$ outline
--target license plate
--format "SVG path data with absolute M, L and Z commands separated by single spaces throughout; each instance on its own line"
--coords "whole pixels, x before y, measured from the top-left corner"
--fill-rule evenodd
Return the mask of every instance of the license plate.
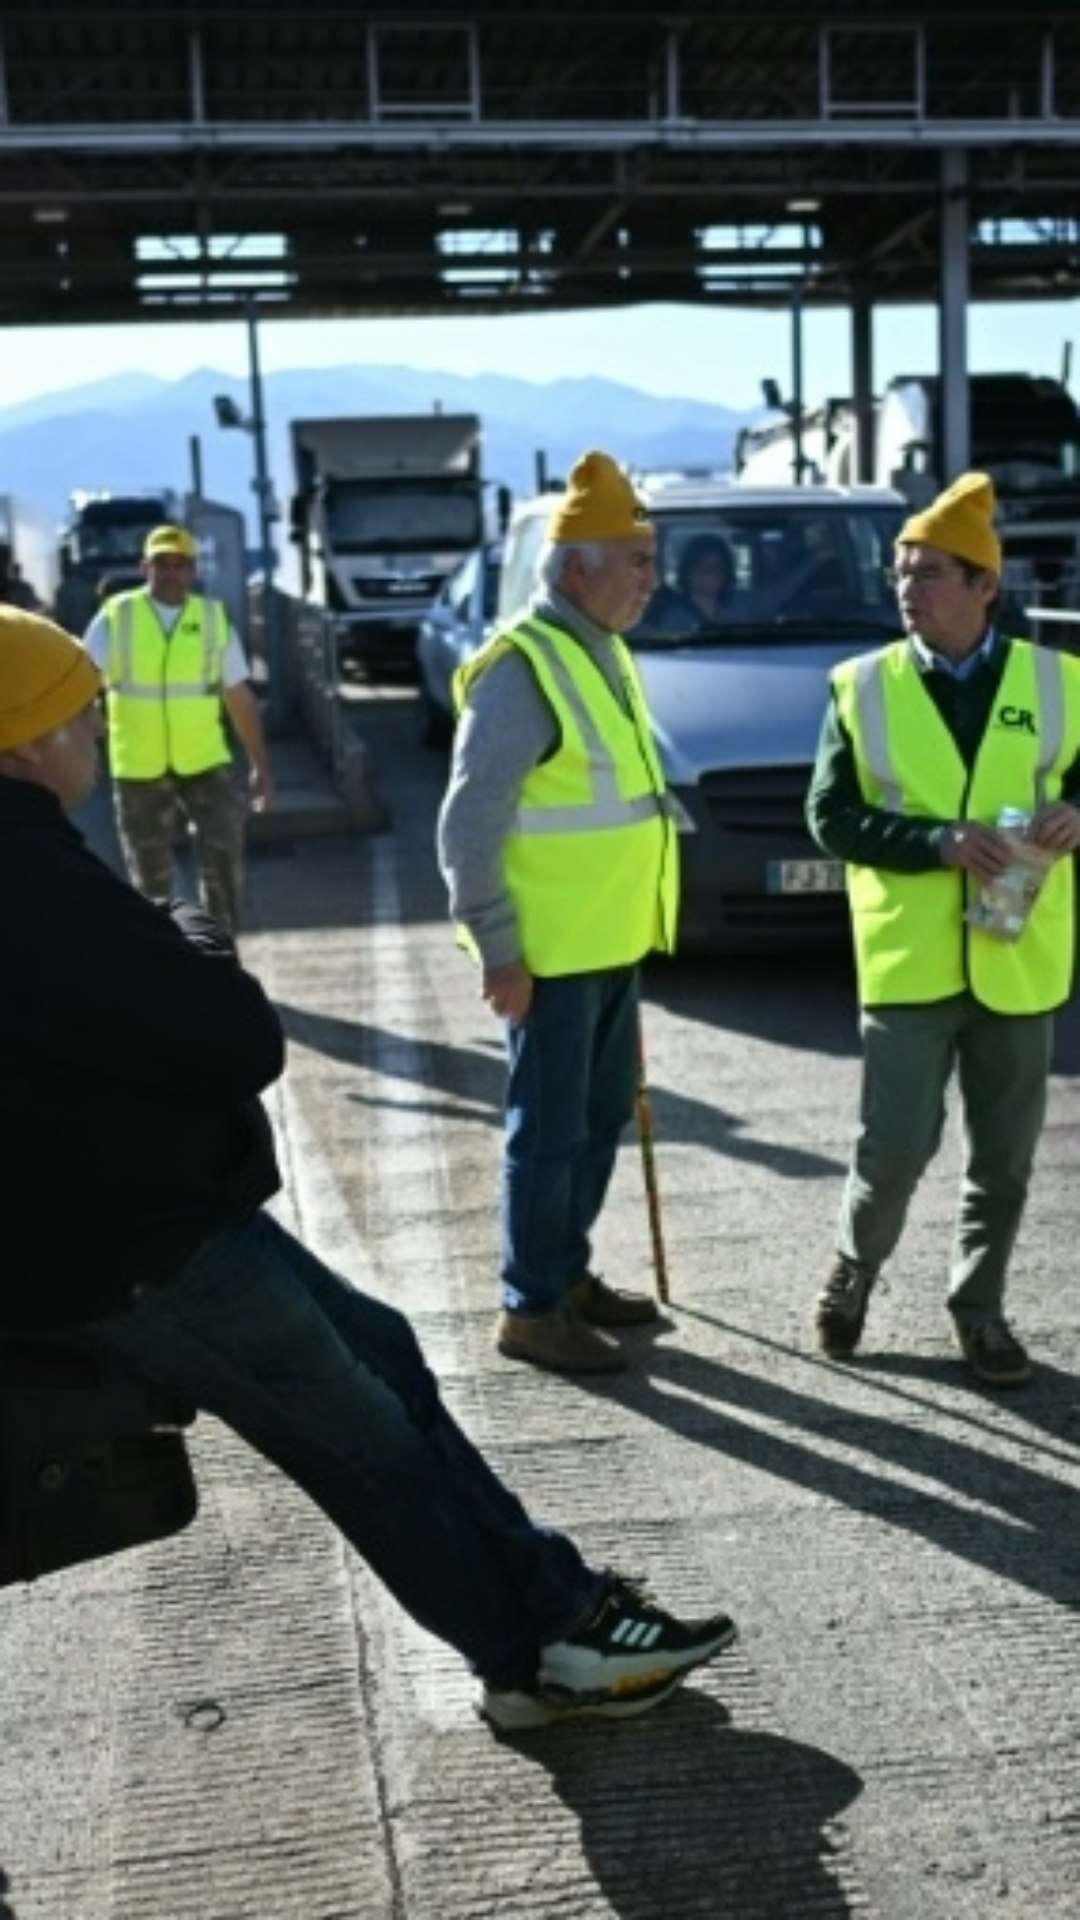
M 835 893 L 844 891 L 844 862 L 825 859 L 812 860 L 776 861 L 768 863 L 767 876 L 767 890 L 771 893 Z

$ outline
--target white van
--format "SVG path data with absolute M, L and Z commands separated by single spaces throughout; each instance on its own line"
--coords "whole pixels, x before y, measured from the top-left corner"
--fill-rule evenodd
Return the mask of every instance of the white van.
M 641 673 L 664 771 L 678 805 L 683 874 L 680 950 L 751 951 L 832 943 L 848 924 L 842 865 L 821 857 L 804 826 L 803 807 L 826 700 L 828 670 L 842 658 L 881 645 L 901 632 L 894 592 L 886 579 L 906 502 L 889 488 L 789 486 L 770 489 L 674 481 L 640 488 L 657 529 L 659 586 L 640 624 L 627 636 Z M 504 544 L 497 624 L 507 624 L 529 599 L 554 495 L 523 502 L 512 516 Z

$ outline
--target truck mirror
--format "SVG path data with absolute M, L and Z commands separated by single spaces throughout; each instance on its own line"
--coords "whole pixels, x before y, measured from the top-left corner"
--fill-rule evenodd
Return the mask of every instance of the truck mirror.
M 773 410 L 784 411 L 784 406 L 777 380 L 770 378 L 762 378 L 761 385 L 764 399 L 766 406 Z
M 505 533 L 509 522 L 512 508 L 513 498 L 512 489 L 505 485 L 500 485 L 497 490 L 497 514 L 500 533 Z

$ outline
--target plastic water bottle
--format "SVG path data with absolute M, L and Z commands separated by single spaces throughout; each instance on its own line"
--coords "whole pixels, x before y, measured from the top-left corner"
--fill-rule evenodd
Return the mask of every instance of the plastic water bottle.
M 1015 942 L 1022 933 L 1054 856 L 1025 837 L 1032 821 L 1031 814 L 1019 808 L 1008 806 L 1001 809 L 996 824 L 999 831 L 1010 840 L 1011 858 L 1005 869 L 991 881 L 982 884 L 965 917 L 971 925 L 999 939 Z

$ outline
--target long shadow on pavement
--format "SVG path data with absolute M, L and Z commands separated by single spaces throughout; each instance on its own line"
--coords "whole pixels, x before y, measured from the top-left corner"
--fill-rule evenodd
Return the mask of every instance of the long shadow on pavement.
M 821 1392 L 803 1393 L 762 1376 L 658 1342 L 637 1350 L 638 1368 L 608 1390 L 634 1410 L 695 1444 L 715 1448 L 757 1470 L 880 1520 L 1060 1604 L 1075 1608 L 1080 1574 L 1080 1493 L 1058 1479 L 973 1443 L 941 1434 L 924 1424 L 905 1424 L 904 1415 L 920 1423 L 928 1412 L 940 1418 L 965 1420 L 999 1442 L 1003 1434 L 982 1418 L 982 1397 L 972 1394 L 975 1410 L 929 1401 L 875 1378 L 861 1365 L 858 1380 L 881 1394 L 887 1409 L 879 1416 L 828 1399 L 830 1363 L 799 1355 L 820 1376 Z M 1045 1368 L 1041 1396 L 1033 1401 L 1049 1431 L 1048 1409 L 1074 1407 L 1080 1388 L 1075 1376 Z M 1047 1458 L 1080 1471 L 1080 1447 L 1059 1440 L 1042 1449 Z M 836 1457 L 837 1446 L 881 1464 L 881 1473 Z M 940 1485 L 941 1495 L 894 1477 L 888 1469 Z M 695 1318 L 746 1339 L 748 1332 L 697 1313 Z M 974 1511 L 972 1503 L 1000 1512 Z M 793 1350 L 767 1341 L 779 1353 Z
M 853 969 L 841 951 L 831 954 L 743 956 L 649 961 L 644 972 L 644 997 L 682 1018 L 697 1021 L 712 1028 L 761 1038 L 790 1047 L 836 1057 L 854 1057 L 860 1053 L 857 999 Z M 1080 993 L 1056 1014 L 1053 1072 L 1064 1075 L 1080 1073 Z
M 1025 1446 L 1040 1448 L 1049 1456 L 1074 1465 L 1080 1474 L 1080 1379 L 1037 1358 L 1034 1379 L 1023 1387 L 1002 1397 L 991 1389 L 982 1389 L 973 1381 L 970 1387 L 973 1403 L 989 1411 L 1001 1407 L 1012 1419 L 1039 1430 L 1056 1444 L 1047 1446 L 1024 1439 Z M 889 1380 L 920 1382 L 955 1389 L 957 1377 L 957 1361 L 948 1358 L 910 1353 L 869 1353 L 855 1360 L 856 1371 L 883 1377 L 881 1389 L 889 1392 Z M 974 1425 L 984 1424 L 977 1413 L 964 1415 Z M 900 1397 L 909 1397 L 903 1385 L 891 1389 Z M 956 1410 L 950 1410 L 950 1418 L 957 1418 Z
M 853 971 L 845 948 L 833 952 L 776 954 L 654 959 L 646 964 L 643 977 L 643 997 L 682 1018 L 724 1031 L 760 1038 L 798 1050 L 847 1058 L 859 1052 L 858 1018 Z
M 505 1071 L 500 1053 L 479 1048 L 453 1047 L 434 1042 L 403 1043 L 400 1035 L 364 1023 L 316 1014 L 278 1000 L 275 1005 L 288 1039 L 344 1063 L 370 1068 L 385 1078 L 394 1078 L 452 1096 L 444 1102 L 408 1103 L 409 1111 L 489 1126 L 501 1126 Z M 844 1171 L 841 1161 L 802 1148 L 742 1133 L 742 1117 L 709 1103 L 655 1085 L 650 1092 L 658 1135 L 666 1142 L 695 1143 L 731 1159 L 764 1165 L 785 1178 L 811 1179 Z M 407 1104 L 379 1094 L 351 1093 L 346 1097 L 360 1105 L 390 1109 Z M 460 1106 L 458 1100 L 480 1105 Z
M 708 1913 L 715 1920 L 784 1920 L 813 1912 L 816 1920 L 845 1920 L 854 1910 L 844 1889 L 844 1837 L 828 1828 L 863 1789 L 859 1775 L 824 1751 L 777 1736 L 730 1726 L 726 1710 L 690 1685 L 652 1716 L 638 1739 L 618 1725 L 561 1730 L 542 1741 L 513 1742 L 518 1753 L 550 1774 L 555 1791 L 580 1822 L 582 1850 L 598 1885 L 620 1920 L 663 1920 L 670 1914 Z

